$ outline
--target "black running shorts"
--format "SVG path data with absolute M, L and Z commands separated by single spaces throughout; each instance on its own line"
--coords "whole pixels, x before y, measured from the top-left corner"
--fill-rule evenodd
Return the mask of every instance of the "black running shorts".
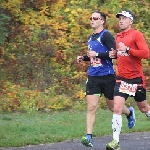
M 108 74 L 110 75 L 100 76 L 88 76 L 87 82 L 86 85 L 86 95 L 93 95 L 93 94 L 97 95 L 102 96 L 103 93 L 104 95 L 104 96 L 110 100 L 113 100 L 114 94 L 114 87 L 116 82 L 115 75 L 113 74 Z
M 114 90 L 114 96 L 120 96 L 124 98 L 125 98 L 126 101 L 129 96 L 131 97 L 135 97 L 134 98 L 136 102 L 141 102 L 145 100 L 146 100 L 146 89 L 143 88 L 142 84 L 143 82 L 141 77 L 139 77 L 132 79 L 125 79 L 121 77 L 118 77 L 117 75 L 116 80 L 116 81 L 119 80 L 119 81 L 123 81 L 129 84 L 137 84 L 140 86 L 137 86 L 137 90 L 136 91 L 135 96 L 130 95 L 125 93 L 119 92 L 119 89 L 121 82 L 116 82 L 116 84 Z

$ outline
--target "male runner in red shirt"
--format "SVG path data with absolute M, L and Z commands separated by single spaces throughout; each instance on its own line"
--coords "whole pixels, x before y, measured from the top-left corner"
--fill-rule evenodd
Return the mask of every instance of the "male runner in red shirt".
M 119 136 L 121 131 L 122 123 L 122 109 L 125 103 L 125 102 L 129 96 L 134 97 L 138 107 L 141 112 L 146 114 L 149 119 L 150 117 L 150 107 L 147 103 L 146 98 L 146 81 L 145 77 L 143 73 L 141 59 L 147 59 L 149 56 L 149 51 L 148 46 L 144 37 L 142 33 L 132 28 L 133 20 L 133 14 L 128 10 L 123 10 L 122 12 L 117 14 L 116 17 L 119 18 L 119 26 L 121 30 L 121 32 L 117 34 L 116 39 L 116 50 L 112 49 L 112 50 L 109 54 L 110 58 L 114 58 L 117 57 L 118 72 L 116 80 L 116 84 L 114 90 L 114 110 L 112 122 L 113 135 L 113 139 L 112 142 L 111 142 L 106 145 L 106 149 L 109 150 L 120 150 L 119 140 Z M 133 115 L 134 117 L 135 119 L 135 115 Z

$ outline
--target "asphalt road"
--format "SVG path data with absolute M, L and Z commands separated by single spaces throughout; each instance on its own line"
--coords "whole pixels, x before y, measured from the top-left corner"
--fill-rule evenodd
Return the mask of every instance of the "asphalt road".
M 112 136 L 103 136 L 105 137 L 100 137 L 92 139 L 94 140 L 94 147 L 90 148 L 88 148 L 82 145 L 79 140 L 74 140 L 63 142 L 58 143 L 44 144 L 32 146 L 21 147 L 17 148 L 0 148 L 0 150 L 106 150 L 105 145 L 112 140 Z M 150 132 L 145 132 L 141 133 L 141 132 L 139 133 L 121 134 L 120 136 L 120 140 L 121 150 L 150 150 Z

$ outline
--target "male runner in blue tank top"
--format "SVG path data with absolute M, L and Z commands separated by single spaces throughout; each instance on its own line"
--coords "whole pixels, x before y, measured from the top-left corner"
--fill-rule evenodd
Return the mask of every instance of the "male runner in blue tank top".
M 97 110 L 100 97 L 104 94 L 109 110 L 113 111 L 114 102 L 113 99 L 115 82 L 115 71 L 113 65 L 112 59 L 110 58 L 109 57 L 109 51 L 116 48 L 116 44 L 114 38 L 108 30 L 104 29 L 104 25 L 106 21 L 106 15 L 102 12 L 98 11 L 94 11 L 90 19 L 91 21 L 91 25 L 94 31 L 94 33 L 89 37 L 88 42 L 88 51 L 86 56 L 78 56 L 77 58 L 77 62 L 80 63 L 83 61 L 90 61 L 90 65 L 88 69 L 88 77 L 86 87 L 86 92 L 87 110 L 86 121 L 87 131 L 87 135 L 82 137 L 81 139 L 81 143 L 86 146 L 89 147 L 93 147 L 93 143 L 92 136 L 93 128 L 95 121 L 96 110 Z M 125 105 L 122 112 L 126 114 L 128 121 L 128 127 L 131 129 L 135 124 L 135 118 L 132 116 L 135 116 L 134 111 L 135 110 L 131 107 L 128 109 Z

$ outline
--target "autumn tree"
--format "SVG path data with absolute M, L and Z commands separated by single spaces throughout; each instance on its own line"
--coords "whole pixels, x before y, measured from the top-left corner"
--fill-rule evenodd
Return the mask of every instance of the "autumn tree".
M 45 99 L 38 96 L 38 101 L 33 100 L 35 108 L 36 105 L 45 107 L 47 102 L 49 106 L 49 99 L 47 96 L 51 97 L 57 101 L 63 98 L 67 100 L 65 104 L 61 103 L 56 105 L 54 103 L 53 108 L 60 104 L 63 108 L 68 107 L 68 99 L 75 105 L 81 104 L 84 100 L 84 96 L 85 79 L 86 81 L 88 63 L 76 64 L 76 57 L 81 54 L 86 54 L 87 48 L 87 40 L 92 31 L 89 20 L 92 10 L 98 9 L 104 12 L 107 17 L 107 27 L 111 33 L 115 36 L 119 29 L 115 15 L 116 13 L 124 8 L 131 8 L 136 17 L 134 27 L 144 33 L 144 34 L 150 46 L 150 10 L 149 12 L 150 6 L 148 0 L 135 0 L 131 1 L 123 0 L 115 0 L 113 1 L 107 0 L 43 0 L 1 0 L 0 7 L 0 48 L 1 54 L 0 65 L 1 69 L 0 78 L 1 85 L 6 85 L 0 88 L 2 92 L 7 86 L 7 90 L 3 93 L 4 95 L 8 89 L 8 93 L 12 93 L 13 97 L 10 101 L 15 98 L 18 107 L 22 105 L 20 95 L 17 97 L 18 89 L 25 88 L 32 91 L 37 90 L 44 94 Z M 147 77 L 147 81 L 150 81 L 149 76 L 149 60 L 143 60 L 144 70 Z M 33 98 L 37 97 L 33 94 L 27 93 Z M 21 94 L 25 97 L 26 94 Z

